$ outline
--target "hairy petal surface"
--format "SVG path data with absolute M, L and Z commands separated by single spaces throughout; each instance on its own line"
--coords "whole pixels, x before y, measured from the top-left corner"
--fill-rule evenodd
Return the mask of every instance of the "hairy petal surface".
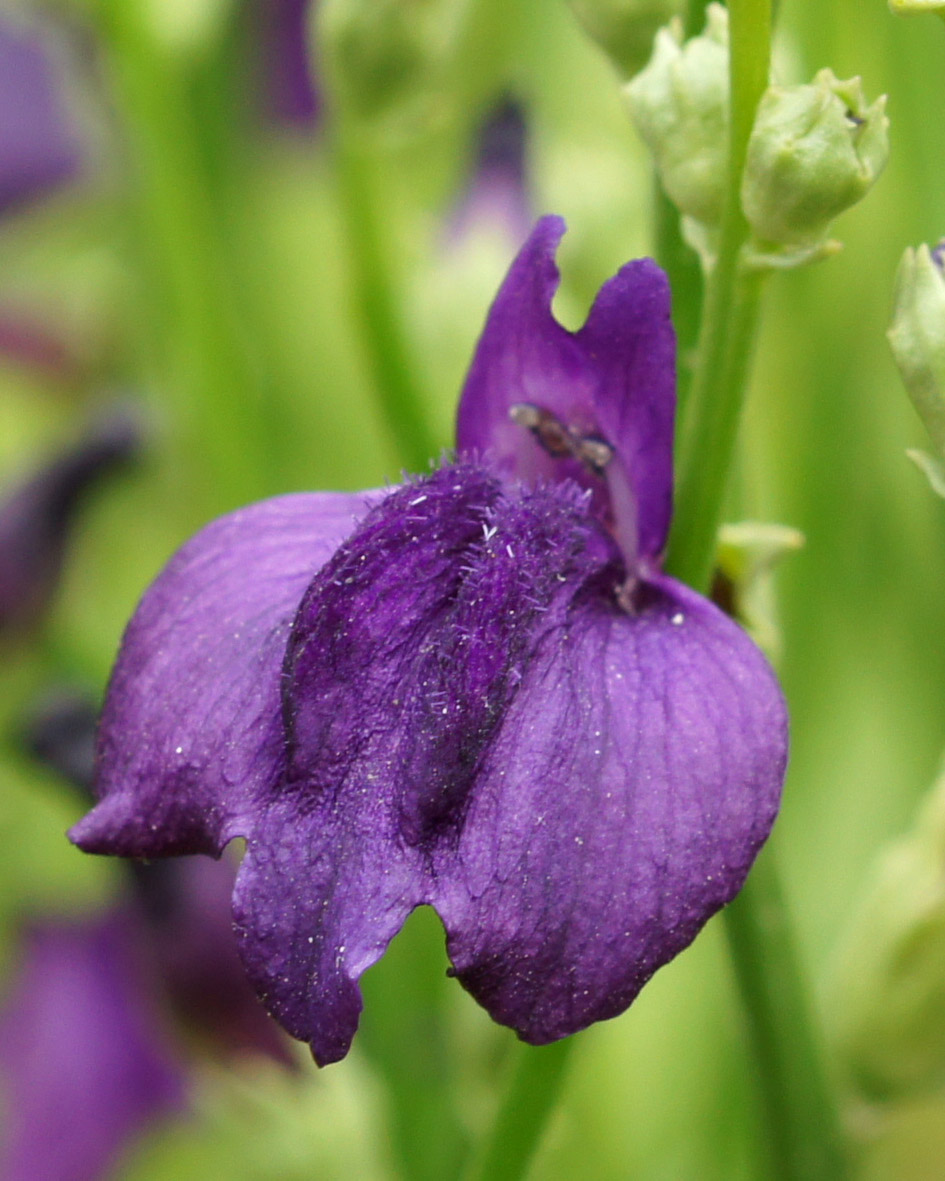
M 596 511 L 610 516 L 630 560 L 657 557 L 665 543 L 671 513 L 673 420 L 675 409 L 675 339 L 670 316 L 670 296 L 665 274 L 647 258 L 627 264 L 602 287 L 582 329 L 572 334 L 555 320 L 551 307 L 560 277 L 554 258 L 565 227 L 561 218 L 547 216 L 540 220 L 515 260 L 491 308 L 468 375 L 458 411 L 457 434 L 459 452 L 488 454 L 503 472 L 530 481 L 572 479 L 593 491 Z M 615 451 L 606 480 L 571 456 L 553 457 L 531 433 L 509 419 L 510 407 L 527 402 L 550 413 L 577 436 L 602 437 Z
M 434 903 L 449 932 L 449 951 L 460 980 L 497 1021 L 513 1026 L 526 1041 L 542 1044 L 624 1011 L 655 970 L 688 945 L 708 918 L 735 895 L 776 816 L 786 759 L 786 711 L 776 680 L 760 652 L 740 629 L 706 600 L 667 577 L 642 589 L 637 614 L 626 615 L 605 598 L 576 596 L 547 622 L 521 686 L 484 760 L 458 849 L 440 864 Z
M 310 1042 L 318 1062 L 332 1062 L 347 1052 L 361 1006 L 356 980 L 381 954 L 412 908 L 434 896 L 432 873 L 438 849 L 457 845 L 483 757 L 531 658 L 531 629 L 570 575 L 588 562 L 619 564 L 611 544 L 587 515 L 577 488 L 550 492 L 510 489 L 486 470 L 470 465 L 445 469 L 388 497 L 321 571 L 302 602 L 288 649 L 284 685 L 291 756 L 288 774 L 248 844 L 234 901 L 245 962 L 269 1008 L 292 1033 Z
M 211 523 L 179 551 L 148 590 L 126 630 L 105 703 L 97 744 L 99 805 L 70 832 L 74 842 L 87 851 L 144 857 L 199 852 L 217 854 L 228 840 L 250 829 L 253 800 L 284 774 L 285 746 L 280 703 L 281 664 L 295 612 L 309 582 L 378 495 L 325 494 L 286 495 L 242 509 Z

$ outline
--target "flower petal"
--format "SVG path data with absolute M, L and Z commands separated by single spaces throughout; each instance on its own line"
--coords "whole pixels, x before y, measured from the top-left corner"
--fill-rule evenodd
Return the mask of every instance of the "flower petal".
M 665 274 L 651 259 L 640 259 L 627 264 L 601 287 L 587 320 L 575 337 L 595 364 L 596 380 L 594 399 L 597 423 L 603 436 L 615 447 L 615 462 L 620 463 L 635 504 L 638 554 L 650 559 L 659 555 L 665 546 L 672 513 L 673 462 L 672 457 L 675 408 L 675 336 L 670 315 L 670 293 Z
M 490 309 L 464 387 L 457 414 L 457 447 L 460 453 L 488 455 L 500 472 L 533 481 L 558 477 L 560 466 L 529 434 L 509 418 L 510 407 L 523 402 L 540 405 L 564 422 L 593 421 L 593 380 L 579 344 L 552 316 L 551 305 L 561 279 L 554 257 L 566 226 L 560 216 L 541 217 L 510 268 Z
M 657 557 L 665 543 L 671 513 L 673 420 L 675 409 L 675 344 L 667 280 L 659 267 L 648 258 L 629 263 L 602 287 L 583 328 L 573 334 L 557 323 L 550 308 L 560 280 L 554 257 L 565 227 L 560 217 L 541 218 L 513 264 L 489 312 L 463 392 L 458 413 L 457 434 L 459 452 L 489 454 L 502 472 L 530 481 L 571 478 L 592 490 L 599 507 L 607 500 L 603 479 L 570 456 L 554 458 L 529 432 L 509 419 L 510 408 L 523 402 L 542 408 L 579 436 L 601 436 L 615 452 L 608 478 L 614 526 L 629 559 Z
M 284 743 L 279 694 L 281 664 L 294 613 L 309 581 L 379 494 L 295 494 L 262 502 L 214 521 L 178 552 L 145 595 L 125 634 L 103 712 L 98 745 L 98 806 L 72 830 L 70 839 L 87 851 L 142 857 L 188 852 L 218 853 L 227 840 L 242 833 L 253 796 L 284 773 Z
M 234 909 L 245 962 L 270 1011 L 295 1035 L 309 1041 L 320 1064 L 346 1054 L 362 1005 L 355 981 L 380 955 L 411 909 L 435 895 L 431 875 L 437 850 L 457 842 L 480 762 L 529 661 L 532 626 L 576 566 L 610 562 L 613 586 L 619 579 L 619 555 L 597 528 L 576 489 L 510 493 L 489 471 L 469 465 L 440 471 L 387 497 L 317 576 L 302 602 L 288 648 L 284 684 L 291 755 L 286 782 L 272 787 L 270 806 L 250 837 L 238 881 Z
M 513 1026 L 525 1041 L 542 1044 L 624 1011 L 655 970 L 687 946 L 707 919 L 736 894 L 776 815 L 786 759 L 786 711 L 776 680 L 762 655 L 745 633 L 706 600 L 666 577 L 644 589 L 637 615 L 626 615 L 601 599 L 572 604 L 554 641 L 541 643 L 483 763 L 456 855 L 439 866 L 434 904 L 447 926 L 449 951 L 460 980 L 498 1021 Z

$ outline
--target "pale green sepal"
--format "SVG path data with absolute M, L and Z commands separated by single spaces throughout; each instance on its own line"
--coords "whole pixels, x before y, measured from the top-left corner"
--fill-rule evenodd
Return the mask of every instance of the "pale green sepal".
M 781 638 L 775 600 L 773 574 L 775 568 L 783 557 L 800 549 L 805 543 L 804 535 L 799 530 L 778 524 L 749 521 L 723 525 L 718 534 L 717 569 L 713 598 L 743 624 L 755 640 L 771 659 L 777 659 L 781 649 Z
M 826 68 L 809 85 L 769 87 L 761 101 L 749 142 L 741 192 L 742 204 L 759 252 L 780 247 L 814 254 L 825 239 L 832 220 L 867 194 L 885 166 L 888 156 L 888 126 L 884 96 L 867 106 L 859 78 L 842 81 Z
M 943 772 L 921 807 L 911 833 L 887 847 L 875 863 L 871 880 L 846 931 L 828 993 L 827 1028 L 833 1032 L 839 1060 L 849 1085 L 860 1098 L 878 1105 L 930 1093 L 945 1084 L 945 776 Z
M 569 5 L 588 35 L 597 43 L 623 77 L 629 79 L 641 70 L 651 56 L 657 31 L 681 13 L 683 8 L 683 0 L 568 0 Z
M 842 243 L 834 239 L 827 239 L 807 246 L 778 246 L 771 244 L 760 244 L 753 240 L 747 242 L 741 253 L 741 264 L 749 269 L 761 271 L 782 270 L 792 269 L 830 257 L 842 250 Z
M 663 187 L 681 213 L 709 227 L 716 227 L 721 220 L 727 177 L 729 102 L 728 61 L 728 15 L 722 6 L 713 2 L 706 10 L 706 31 L 683 44 L 680 22 L 658 31 L 651 60 L 624 90 L 634 124 L 650 150 Z
M 683 239 L 699 257 L 704 275 L 708 275 L 714 267 L 718 253 L 719 230 L 717 226 L 710 227 L 690 216 L 683 214 L 680 219 L 680 231 Z
M 905 453 L 925 475 L 935 493 L 945 500 L 945 462 L 927 453 L 917 449 L 909 449 Z
M 928 246 L 923 244 L 915 250 L 908 248 L 905 252 L 896 275 L 893 314 L 887 336 L 903 382 L 939 457 L 945 458 L 945 275 Z

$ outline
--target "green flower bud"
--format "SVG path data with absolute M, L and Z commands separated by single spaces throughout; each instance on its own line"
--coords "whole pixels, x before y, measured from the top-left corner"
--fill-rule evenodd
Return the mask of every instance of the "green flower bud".
M 905 251 L 896 276 L 893 315 L 887 336 L 904 384 L 940 458 L 945 459 L 945 278 L 942 253 L 945 243 L 933 250 L 922 244 L 916 251 L 910 248 Z
M 819 72 L 810 86 L 770 87 L 761 100 L 748 146 L 741 195 L 744 212 L 759 246 L 785 248 L 803 258 L 831 250 L 826 238 L 830 221 L 865 195 L 882 171 L 889 153 L 884 96 L 867 107 L 859 78 L 840 82 L 828 68 Z
M 569 0 L 570 6 L 588 34 L 603 50 L 624 77 L 631 78 L 646 64 L 652 52 L 655 35 L 660 27 L 666 24 L 683 9 L 682 0 Z
M 919 1096 L 945 1084 L 945 777 L 943 773 L 921 809 L 911 834 L 888 848 L 876 865 L 872 882 L 845 935 L 827 999 L 829 1027 L 836 1036 L 840 1060 L 851 1084 L 863 1099 L 878 1103 Z
M 650 64 L 624 89 L 631 115 L 640 134 L 653 154 L 655 165 L 666 193 L 684 215 L 711 229 L 720 223 L 726 184 L 729 108 L 727 10 L 715 3 L 708 5 L 706 31 L 682 45 L 678 26 L 658 32 Z
M 322 0 L 317 9 L 317 42 L 330 87 L 343 112 L 364 121 L 392 120 L 406 127 L 436 119 L 449 68 L 458 47 L 468 6 L 465 0 Z

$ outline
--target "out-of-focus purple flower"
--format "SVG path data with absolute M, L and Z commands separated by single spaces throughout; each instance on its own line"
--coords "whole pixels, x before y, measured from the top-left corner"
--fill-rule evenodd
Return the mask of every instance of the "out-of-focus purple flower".
M 184 1035 L 203 1053 L 229 1060 L 245 1055 L 261 1054 L 290 1068 L 295 1066 L 286 1038 L 265 1011 L 251 987 L 241 964 L 230 909 L 236 869 L 228 859 L 177 858 L 149 864 L 134 864 L 142 941 L 146 942 L 154 974 Z
M 266 112 L 275 122 L 310 129 L 317 121 L 322 106 L 312 67 L 312 38 L 308 17 L 311 6 L 310 0 L 255 0 L 251 14 L 263 101 Z
M 74 177 L 79 167 L 79 150 L 66 111 L 60 76 L 46 40 L 40 32 L 17 23 L 6 15 L 0 18 L 0 217 L 33 200 Z
M 450 235 L 462 236 L 479 224 L 497 224 L 506 229 L 513 240 L 518 242 L 527 232 L 532 219 L 526 175 L 527 124 L 522 104 L 507 96 L 490 112 L 480 127 L 476 154 L 468 186 L 450 220 Z
M 489 313 L 458 408 L 458 461 L 381 495 L 301 494 L 263 502 L 213 522 L 175 556 L 145 596 L 126 633 L 106 701 L 98 749 L 100 803 L 71 834 L 88 851 L 147 857 L 186 852 L 216 853 L 236 835 L 248 841 L 233 899 L 244 964 L 269 1010 L 325 1064 L 347 1053 L 362 1004 L 357 982 L 417 905 L 431 904 L 444 921 L 454 973 L 491 1015 L 531 1043 L 547 1043 L 624 1010 L 655 970 L 688 944 L 708 918 L 737 892 L 776 815 L 786 756 L 786 710 L 774 676 L 751 640 L 710 602 L 662 573 L 660 561 L 671 516 L 674 346 L 665 276 L 649 259 L 630 263 L 602 288 L 582 330 L 568 333 L 551 315 L 562 221 L 545 217 L 520 252 Z
M 93 798 L 95 733 L 97 722 L 97 712 L 86 695 L 72 689 L 58 688 L 47 694 L 32 707 L 19 735 L 20 744 L 37 762 L 50 769 L 78 791 L 83 799 Z
M 112 915 L 102 920 L 37 924 L 27 935 L 25 956 L 0 1020 L 0 1097 L 4 1117 L 0 1172 L 5 1181 L 99 1181 L 144 1130 L 183 1104 L 183 1077 L 162 1022 L 127 916 Z
M 0 638 L 33 626 L 46 610 L 57 587 L 70 531 L 77 513 L 88 493 L 102 478 L 135 459 L 141 446 L 141 424 L 133 414 L 123 408 L 110 410 L 91 426 L 83 439 L 51 461 L 11 492 L 0 505 Z
M 129 893 L 122 905 L 129 923 L 135 927 L 140 954 L 146 956 L 152 985 L 186 1036 L 202 1050 L 224 1058 L 259 1052 L 287 1065 L 292 1064 L 283 1035 L 259 1003 L 242 968 L 232 927 L 230 900 L 236 871 L 229 859 L 178 858 L 151 863 L 130 863 Z M 39 761 L 54 770 L 87 801 L 91 799 L 97 712 L 85 694 L 59 689 L 37 705 L 22 732 L 22 744 Z

